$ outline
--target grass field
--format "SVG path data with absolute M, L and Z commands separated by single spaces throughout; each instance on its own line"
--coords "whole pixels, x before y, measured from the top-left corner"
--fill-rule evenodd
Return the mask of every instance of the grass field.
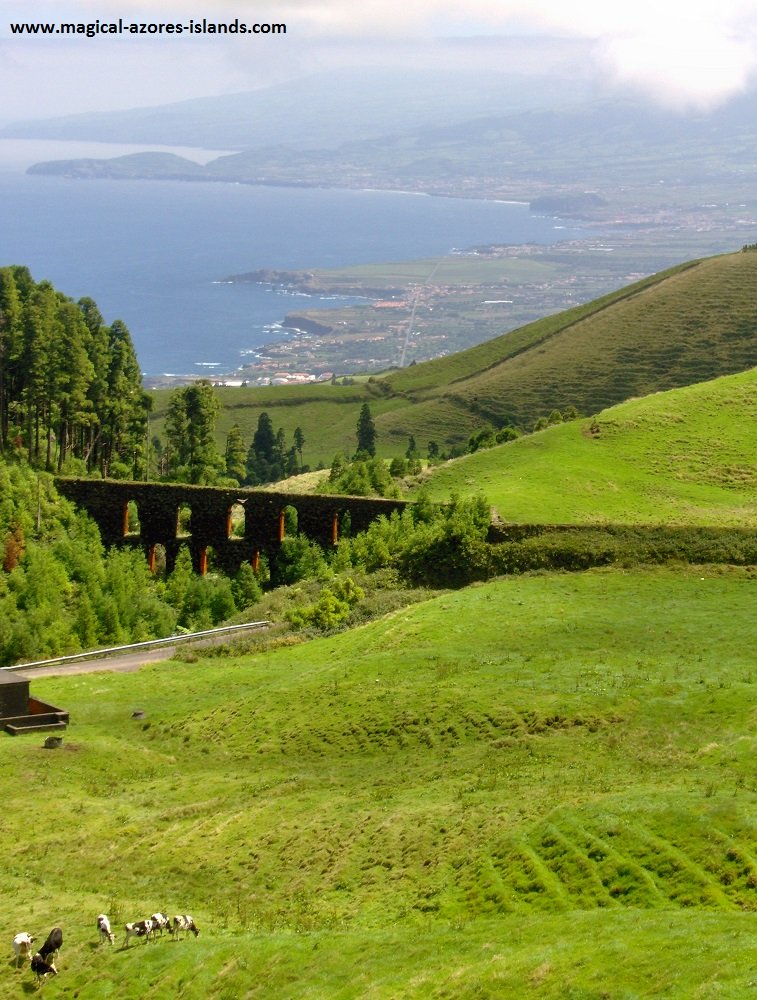
M 755 571 L 699 568 L 532 575 L 449 592 L 350 632 L 236 658 L 167 663 L 132 674 L 85 675 L 33 681 L 33 692 L 70 710 L 73 721 L 60 751 L 45 751 L 38 736 L 0 739 L 1 834 L 4 868 L 0 921 L 5 928 L 9 961 L 0 968 L 2 995 L 20 997 L 34 990 L 31 973 L 12 969 L 10 940 L 19 929 L 41 934 L 60 923 L 66 936 L 57 978 L 44 987 L 46 996 L 143 1000 L 160 996 L 195 998 L 588 998 L 747 998 L 757 982 L 753 944 L 757 922 L 757 841 L 755 837 Z M 93 928 L 97 912 L 109 912 L 115 924 L 158 910 L 193 913 L 202 930 L 199 939 L 99 948 Z
M 623 403 L 600 413 L 597 417 L 558 425 L 501 446 L 457 459 L 438 468 L 424 481 L 432 499 L 443 501 L 454 491 L 464 496 L 482 492 L 505 521 L 537 523 L 670 523 L 706 525 L 757 525 L 757 368 L 743 373 Z

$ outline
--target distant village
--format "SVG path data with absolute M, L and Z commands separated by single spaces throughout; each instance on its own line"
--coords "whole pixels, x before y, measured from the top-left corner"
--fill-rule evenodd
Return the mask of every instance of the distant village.
M 305 372 L 292 372 L 278 371 L 270 375 L 261 375 L 244 377 L 228 376 L 217 376 L 208 378 L 212 385 L 223 387 L 266 386 L 299 385 L 318 382 L 330 382 L 334 377 L 334 372 L 322 372 L 317 375 Z

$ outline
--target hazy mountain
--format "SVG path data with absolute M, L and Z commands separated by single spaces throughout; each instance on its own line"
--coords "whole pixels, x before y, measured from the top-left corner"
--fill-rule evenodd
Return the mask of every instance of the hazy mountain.
M 455 123 L 480 115 L 562 104 L 586 94 L 586 84 L 568 78 L 468 71 L 452 74 L 440 70 L 406 69 L 399 71 L 370 69 L 327 72 L 254 91 L 110 113 L 90 113 L 43 120 L 16 122 L 0 130 L 1 137 L 84 140 L 244 149 L 279 144 L 295 144 L 300 147 L 330 148 L 343 142 L 369 138 L 426 125 Z
M 180 159 L 122 157 L 105 161 L 73 160 L 35 165 L 30 172 L 70 176 L 228 181 L 245 183 L 413 190 L 442 195 L 531 200 L 556 194 L 584 197 L 572 210 L 591 218 L 615 218 L 622 209 L 628 221 L 665 221 L 649 212 L 718 212 L 718 224 L 725 224 L 737 205 L 754 202 L 753 172 L 757 157 L 757 127 L 754 112 L 757 99 L 752 93 L 715 112 L 684 115 L 639 101 L 586 99 L 556 106 L 512 110 L 503 106 L 490 113 L 455 120 L 452 112 L 439 122 L 429 90 L 416 89 L 416 101 L 387 121 L 387 92 L 375 97 L 375 113 L 362 124 L 363 131 L 384 127 L 382 134 L 362 137 L 338 115 L 336 106 L 324 105 L 321 135 L 315 133 L 322 120 L 308 119 L 310 101 L 291 114 L 289 142 L 261 142 L 275 126 L 284 131 L 284 122 L 258 133 L 261 144 L 215 159 L 202 167 Z M 511 103 L 536 99 L 536 89 L 511 94 Z M 405 127 L 410 116 L 428 115 L 424 124 Z M 597 192 L 596 206 L 585 203 L 585 191 Z M 182 141 L 200 143 L 199 132 L 193 140 L 184 132 Z M 226 102 L 242 101 L 242 94 Z

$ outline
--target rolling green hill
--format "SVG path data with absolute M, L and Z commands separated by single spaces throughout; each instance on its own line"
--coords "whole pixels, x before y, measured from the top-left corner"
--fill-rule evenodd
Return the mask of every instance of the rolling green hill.
M 663 523 L 709 525 L 757 525 L 757 369 L 626 402 L 601 412 L 596 417 L 558 425 L 511 442 L 448 462 L 434 470 L 423 482 L 433 500 L 445 500 L 453 491 L 463 496 L 482 492 L 505 521 L 533 523 Z
M 688 263 L 648 278 L 591 303 L 549 317 L 465 351 L 347 387 L 328 385 L 219 390 L 223 411 L 218 429 L 221 442 L 233 423 L 237 421 L 249 443 L 261 412 L 268 411 L 275 427 L 282 426 L 290 439 L 295 426 L 302 426 L 308 439 L 304 460 L 312 466 L 329 463 L 338 451 L 353 452 L 357 417 L 363 402 L 369 401 L 376 422 L 379 453 L 388 456 L 404 453 L 411 433 L 422 450 L 431 439 L 444 449 L 467 442 L 468 436 L 483 427 L 512 423 L 530 429 L 539 416 L 573 405 L 587 416 L 630 398 L 701 382 L 757 366 L 757 251 L 744 251 Z M 156 411 L 154 428 L 160 432 L 169 390 L 155 391 Z
M 523 576 L 443 595 L 351 632 L 238 659 L 167 663 L 132 674 L 88 675 L 34 681 L 35 692 L 72 712 L 62 750 L 47 752 L 34 737 L 0 738 L 4 880 L 0 916 L 8 941 L 21 928 L 41 935 L 58 923 L 66 934 L 57 977 L 45 986 L 45 996 L 132 1000 L 168 995 L 200 1000 L 256 998 L 532 998 L 747 997 L 754 981 L 752 942 L 757 914 L 754 755 L 754 573 L 700 568 Z M 117 926 L 160 909 L 193 913 L 202 931 L 198 940 L 136 944 L 98 947 L 94 920 L 104 910 Z M 0 965 L 3 996 L 21 997 L 32 989 L 31 973 Z
M 455 414 L 468 425 L 471 415 L 498 425 L 509 423 L 530 425 L 541 414 L 573 405 L 587 415 L 628 398 L 682 386 L 757 365 L 757 253 L 741 252 L 696 262 L 665 272 L 584 307 L 554 316 L 455 356 L 391 376 L 388 381 L 392 391 L 405 393 L 419 406 L 405 422 L 403 413 L 384 417 L 378 426 L 390 437 L 400 423 L 414 434 L 441 407 L 453 427 Z

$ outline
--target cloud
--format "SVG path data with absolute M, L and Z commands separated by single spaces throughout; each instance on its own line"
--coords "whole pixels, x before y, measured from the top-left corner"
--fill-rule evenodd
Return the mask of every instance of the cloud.
M 757 6 L 753 0 L 599 0 L 560 0 L 467 0 L 463 6 L 456 0 L 408 0 L 402 5 L 389 4 L 386 0 L 331 0 L 327 4 L 308 0 L 290 0 L 282 5 L 307 33 L 317 35 L 333 34 L 382 40 L 444 34 L 504 33 L 518 35 L 558 35 L 591 41 L 595 69 L 618 84 L 642 90 L 660 102 L 672 105 L 711 106 L 746 88 L 757 69 Z
M 371 53 L 374 62 L 383 57 L 392 62 L 392 51 L 427 53 L 442 40 L 478 36 L 581 41 L 582 63 L 575 68 L 585 73 L 588 62 L 600 80 L 646 93 L 667 105 L 710 107 L 746 88 L 757 70 L 757 4 L 752 0 L 570 0 L 465 0 L 406 0 L 401 5 L 388 0 L 215 0 L 202 0 L 192 12 L 195 17 L 287 22 L 287 37 L 251 45 L 238 39 L 206 38 L 179 39 L 78 40 L 62 46 L 54 39 L 9 37 L 8 24 L 11 20 L 89 21 L 123 16 L 143 20 L 185 20 L 190 16 L 187 0 L 66 0 L 65 14 L 59 1 L 0 0 L 0 86 L 6 98 L 17 96 L 22 103 L 33 100 L 34 81 L 53 79 L 43 102 L 51 115 L 62 113 L 65 101 L 83 107 L 128 106 L 256 87 L 286 71 L 292 75 L 350 60 L 350 53 Z
M 314 38 L 373 39 L 377 44 L 447 35 L 495 34 L 557 36 L 591 41 L 596 70 L 616 83 L 642 90 L 663 104 L 711 106 L 744 89 L 757 69 L 757 8 L 753 0 L 570 0 L 465 0 L 408 0 L 400 5 L 384 0 L 326 0 L 285 0 L 275 8 L 286 13 L 297 31 Z

